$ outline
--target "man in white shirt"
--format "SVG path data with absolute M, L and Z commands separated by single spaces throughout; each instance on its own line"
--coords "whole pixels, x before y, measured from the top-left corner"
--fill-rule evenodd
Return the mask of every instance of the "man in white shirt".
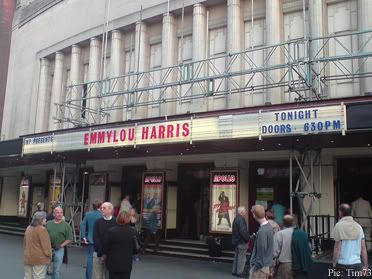
M 352 203 L 352 215 L 355 219 L 355 221 L 359 223 L 362 227 L 364 231 L 367 249 L 367 250 L 370 254 L 372 251 L 371 233 L 372 221 L 372 212 L 371 207 L 369 201 L 363 199 L 363 195 L 360 193 L 357 194 L 357 199 L 353 202 Z

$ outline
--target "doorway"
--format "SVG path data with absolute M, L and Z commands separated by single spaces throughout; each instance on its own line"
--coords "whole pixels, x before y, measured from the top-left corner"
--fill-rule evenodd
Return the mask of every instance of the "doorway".
M 264 206 L 267 211 L 273 204 L 275 205 L 279 204 L 284 206 L 285 212 L 289 212 L 290 204 L 290 170 L 288 161 L 263 161 L 259 162 L 251 162 L 249 169 L 249 209 L 256 204 L 260 204 Z M 251 234 L 259 228 L 256 222 L 250 213 L 249 218 L 249 226 Z M 296 176 L 298 175 L 298 168 L 294 168 L 292 176 L 294 181 Z M 294 205 L 293 212 L 297 212 L 295 204 Z
M 214 167 L 214 163 L 209 163 L 205 164 L 185 164 L 179 165 L 178 170 L 177 216 L 177 237 L 180 238 L 198 240 L 209 233 L 209 216 L 210 194 L 210 172 Z
M 372 200 L 372 189 L 371 185 L 372 177 L 372 158 L 347 158 L 343 159 L 339 159 L 337 162 L 338 183 L 337 200 L 337 205 L 343 203 L 347 203 L 351 204 L 355 200 L 357 199 L 357 194 L 360 193 L 362 194 L 364 199 L 369 201 L 371 204 Z M 337 207 L 335 210 L 337 211 Z
M 124 195 L 130 195 L 132 205 L 136 210 L 139 214 L 141 211 L 141 202 L 142 186 L 143 174 L 147 169 L 145 165 L 137 165 L 133 166 L 127 166 L 123 167 L 122 172 L 122 180 L 121 195 L 120 200 L 118 206 L 120 206 L 120 202 L 124 197 Z

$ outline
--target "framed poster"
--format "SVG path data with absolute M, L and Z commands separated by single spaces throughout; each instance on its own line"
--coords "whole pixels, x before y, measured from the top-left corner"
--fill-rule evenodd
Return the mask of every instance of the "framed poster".
M 142 200 L 141 204 L 142 212 L 142 226 L 146 228 L 149 221 L 156 216 L 157 224 L 158 228 L 163 228 L 163 201 L 164 185 L 164 181 L 165 177 L 164 172 L 146 172 L 143 174 L 142 193 Z
M 91 173 L 89 177 L 89 187 L 88 204 L 86 208 L 91 209 L 91 204 L 95 201 L 97 200 L 103 202 L 106 200 L 107 182 L 107 173 Z
M 61 202 L 60 198 L 62 190 L 62 180 L 60 176 L 56 175 L 54 180 L 54 174 L 51 174 L 49 177 L 49 186 L 48 205 L 48 212 L 51 212 L 52 205 L 57 202 Z
M 236 215 L 237 203 L 238 198 L 239 176 L 238 171 L 230 170 L 224 171 L 211 171 L 210 180 L 210 224 L 209 231 L 212 233 L 232 233 L 232 223 Z
M 30 184 L 30 179 L 26 177 L 21 178 L 20 189 L 18 206 L 18 216 L 23 217 L 27 217 L 28 209 L 29 194 Z

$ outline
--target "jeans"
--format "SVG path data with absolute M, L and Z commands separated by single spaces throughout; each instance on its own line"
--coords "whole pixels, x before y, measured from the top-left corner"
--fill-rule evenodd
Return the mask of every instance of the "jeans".
M 92 279 L 93 277 L 93 261 L 94 245 L 92 244 L 88 244 L 87 251 L 87 258 L 86 275 L 86 279 Z
M 53 249 L 53 274 L 51 278 L 54 279 L 60 279 L 61 277 L 61 269 L 63 261 L 64 253 L 64 248 L 59 248 L 61 249 Z
M 347 265 L 337 264 L 336 269 L 341 272 L 342 276 L 342 278 L 348 278 L 353 279 L 360 278 L 361 272 L 361 264 Z

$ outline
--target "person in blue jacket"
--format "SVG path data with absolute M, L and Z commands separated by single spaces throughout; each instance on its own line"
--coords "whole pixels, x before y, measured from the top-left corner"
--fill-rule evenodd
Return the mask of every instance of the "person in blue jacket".
M 102 214 L 100 210 L 101 204 L 103 204 L 99 201 L 95 201 L 92 205 L 93 209 L 92 211 L 87 212 L 80 226 L 81 238 L 83 243 L 88 245 L 87 254 L 86 277 L 86 279 L 92 279 L 93 277 L 93 262 L 94 246 L 93 233 L 95 224 L 98 219 L 102 218 Z

